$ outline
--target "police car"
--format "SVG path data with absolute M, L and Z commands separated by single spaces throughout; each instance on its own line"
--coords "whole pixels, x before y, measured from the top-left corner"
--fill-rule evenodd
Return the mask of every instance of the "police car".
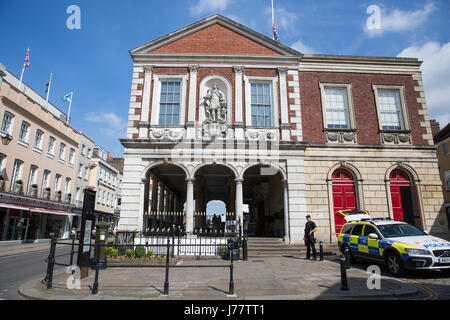
M 450 268 L 450 242 L 430 235 L 404 222 L 398 221 L 394 221 L 389 218 L 371 218 L 367 211 L 355 209 L 357 210 L 348 210 L 340 212 L 344 217 L 347 222 L 342 228 L 338 236 L 339 249 L 344 254 L 345 248 L 349 248 L 350 259 L 354 261 L 359 258 L 386 265 L 392 274 L 397 275 L 401 274 L 406 270 L 433 269 L 445 269 Z

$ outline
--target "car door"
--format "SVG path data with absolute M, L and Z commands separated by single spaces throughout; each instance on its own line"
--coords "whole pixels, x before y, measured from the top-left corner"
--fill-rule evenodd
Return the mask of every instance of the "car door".
M 368 259 L 375 260 L 382 260 L 382 251 L 380 250 L 380 246 L 379 244 L 381 240 L 381 236 L 374 226 L 370 224 L 366 224 L 363 231 L 363 236 L 366 240 L 367 246 L 367 251 L 366 255 Z M 369 234 L 377 234 L 379 239 L 375 239 L 369 238 Z
M 362 234 L 363 228 L 364 225 L 360 223 L 357 223 L 353 228 L 351 232 L 350 241 L 349 245 L 351 253 L 355 256 L 361 256 L 361 252 L 359 250 L 359 239 Z

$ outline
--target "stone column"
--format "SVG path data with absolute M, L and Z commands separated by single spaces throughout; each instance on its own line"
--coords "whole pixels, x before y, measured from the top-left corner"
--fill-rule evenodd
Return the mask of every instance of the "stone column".
M 148 138 L 149 124 L 149 110 L 151 89 L 152 75 L 153 66 L 147 65 L 143 67 L 145 75 L 144 78 L 144 82 L 141 112 L 141 116 L 139 126 L 139 138 Z
M 195 179 L 193 178 L 187 178 L 186 180 L 187 184 L 186 201 L 186 232 L 193 232 L 194 222 L 193 216 L 194 210 L 194 183 Z
M 279 79 L 280 87 L 280 98 L 281 122 L 280 126 L 282 135 L 282 140 L 290 140 L 290 128 L 288 114 L 287 85 L 286 78 L 287 72 L 287 68 L 278 68 Z
M 243 222 L 243 183 L 244 179 L 235 179 L 236 187 L 236 198 L 235 202 L 236 214 L 236 218 L 239 222 L 240 219 L 240 223 L 239 228 L 242 228 Z
M 242 99 L 242 94 L 243 74 L 244 68 L 241 66 L 234 66 L 233 71 L 234 69 L 235 77 L 235 120 L 234 124 L 235 126 L 235 135 L 236 139 L 240 140 L 244 140 L 243 108 Z
M 285 243 L 290 243 L 289 221 L 289 213 L 288 184 L 288 180 L 284 180 L 282 181 L 283 185 L 283 191 L 284 211 L 284 239 Z
M 151 194 L 152 201 L 150 211 L 152 212 L 156 212 L 158 207 L 158 191 L 159 185 L 158 180 L 154 177 L 152 177 L 152 196 Z
M 187 127 L 187 136 L 186 134 L 187 139 L 195 139 L 195 120 L 196 112 L 197 98 L 196 94 L 197 88 L 197 73 L 199 66 L 197 65 L 190 65 L 189 68 L 190 75 L 189 76 L 189 91 L 188 114 L 188 118 L 186 123 Z

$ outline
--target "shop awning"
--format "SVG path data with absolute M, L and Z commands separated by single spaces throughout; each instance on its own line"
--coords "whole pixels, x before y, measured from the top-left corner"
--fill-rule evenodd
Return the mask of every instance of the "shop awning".
M 0 201 L 0 207 L 10 208 L 15 209 L 33 212 L 40 213 L 53 214 L 57 215 L 76 216 L 81 214 L 79 214 L 68 211 L 55 210 L 46 208 L 35 207 L 29 206 L 15 205 L 17 204 L 1 203 Z
M 15 204 L 3 203 L 0 202 L 0 207 L 2 207 L 6 208 L 22 210 L 29 211 L 29 207 L 25 206 L 17 205 Z
M 35 212 L 51 214 L 73 216 L 78 215 L 72 212 L 55 210 L 43 208 L 31 207 L 29 208 L 30 212 Z

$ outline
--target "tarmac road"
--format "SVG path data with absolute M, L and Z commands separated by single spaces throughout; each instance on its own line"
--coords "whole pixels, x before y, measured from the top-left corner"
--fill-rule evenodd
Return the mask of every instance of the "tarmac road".
M 0 299 L 5 300 L 26 300 L 18 294 L 18 290 L 21 285 L 28 280 L 42 275 L 42 279 L 44 279 L 47 268 L 47 264 L 45 260 L 48 256 L 49 250 L 27 253 L 23 253 L 4 257 L 0 257 Z M 70 247 L 56 248 L 56 255 L 70 253 Z M 69 263 L 70 255 L 58 259 L 57 262 L 65 263 Z M 65 267 L 55 265 L 55 271 Z
M 416 286 L 421 292 L 421 294 L 411 299 L 415 300 L 450 300 L 450 269 L 434 270 L 407 271 L 406 274 L 400 277 L 395 277 L 389 272 L 385 266 L 380 266 L 381 272 L 381 276 L 384 278 L 390 278 L 400 280 Z M 371 264 L 367 262 L 361 262 L 359 261 L 351 265 L 352 268 L 357 268 L 361 270 L 366 270 Z

